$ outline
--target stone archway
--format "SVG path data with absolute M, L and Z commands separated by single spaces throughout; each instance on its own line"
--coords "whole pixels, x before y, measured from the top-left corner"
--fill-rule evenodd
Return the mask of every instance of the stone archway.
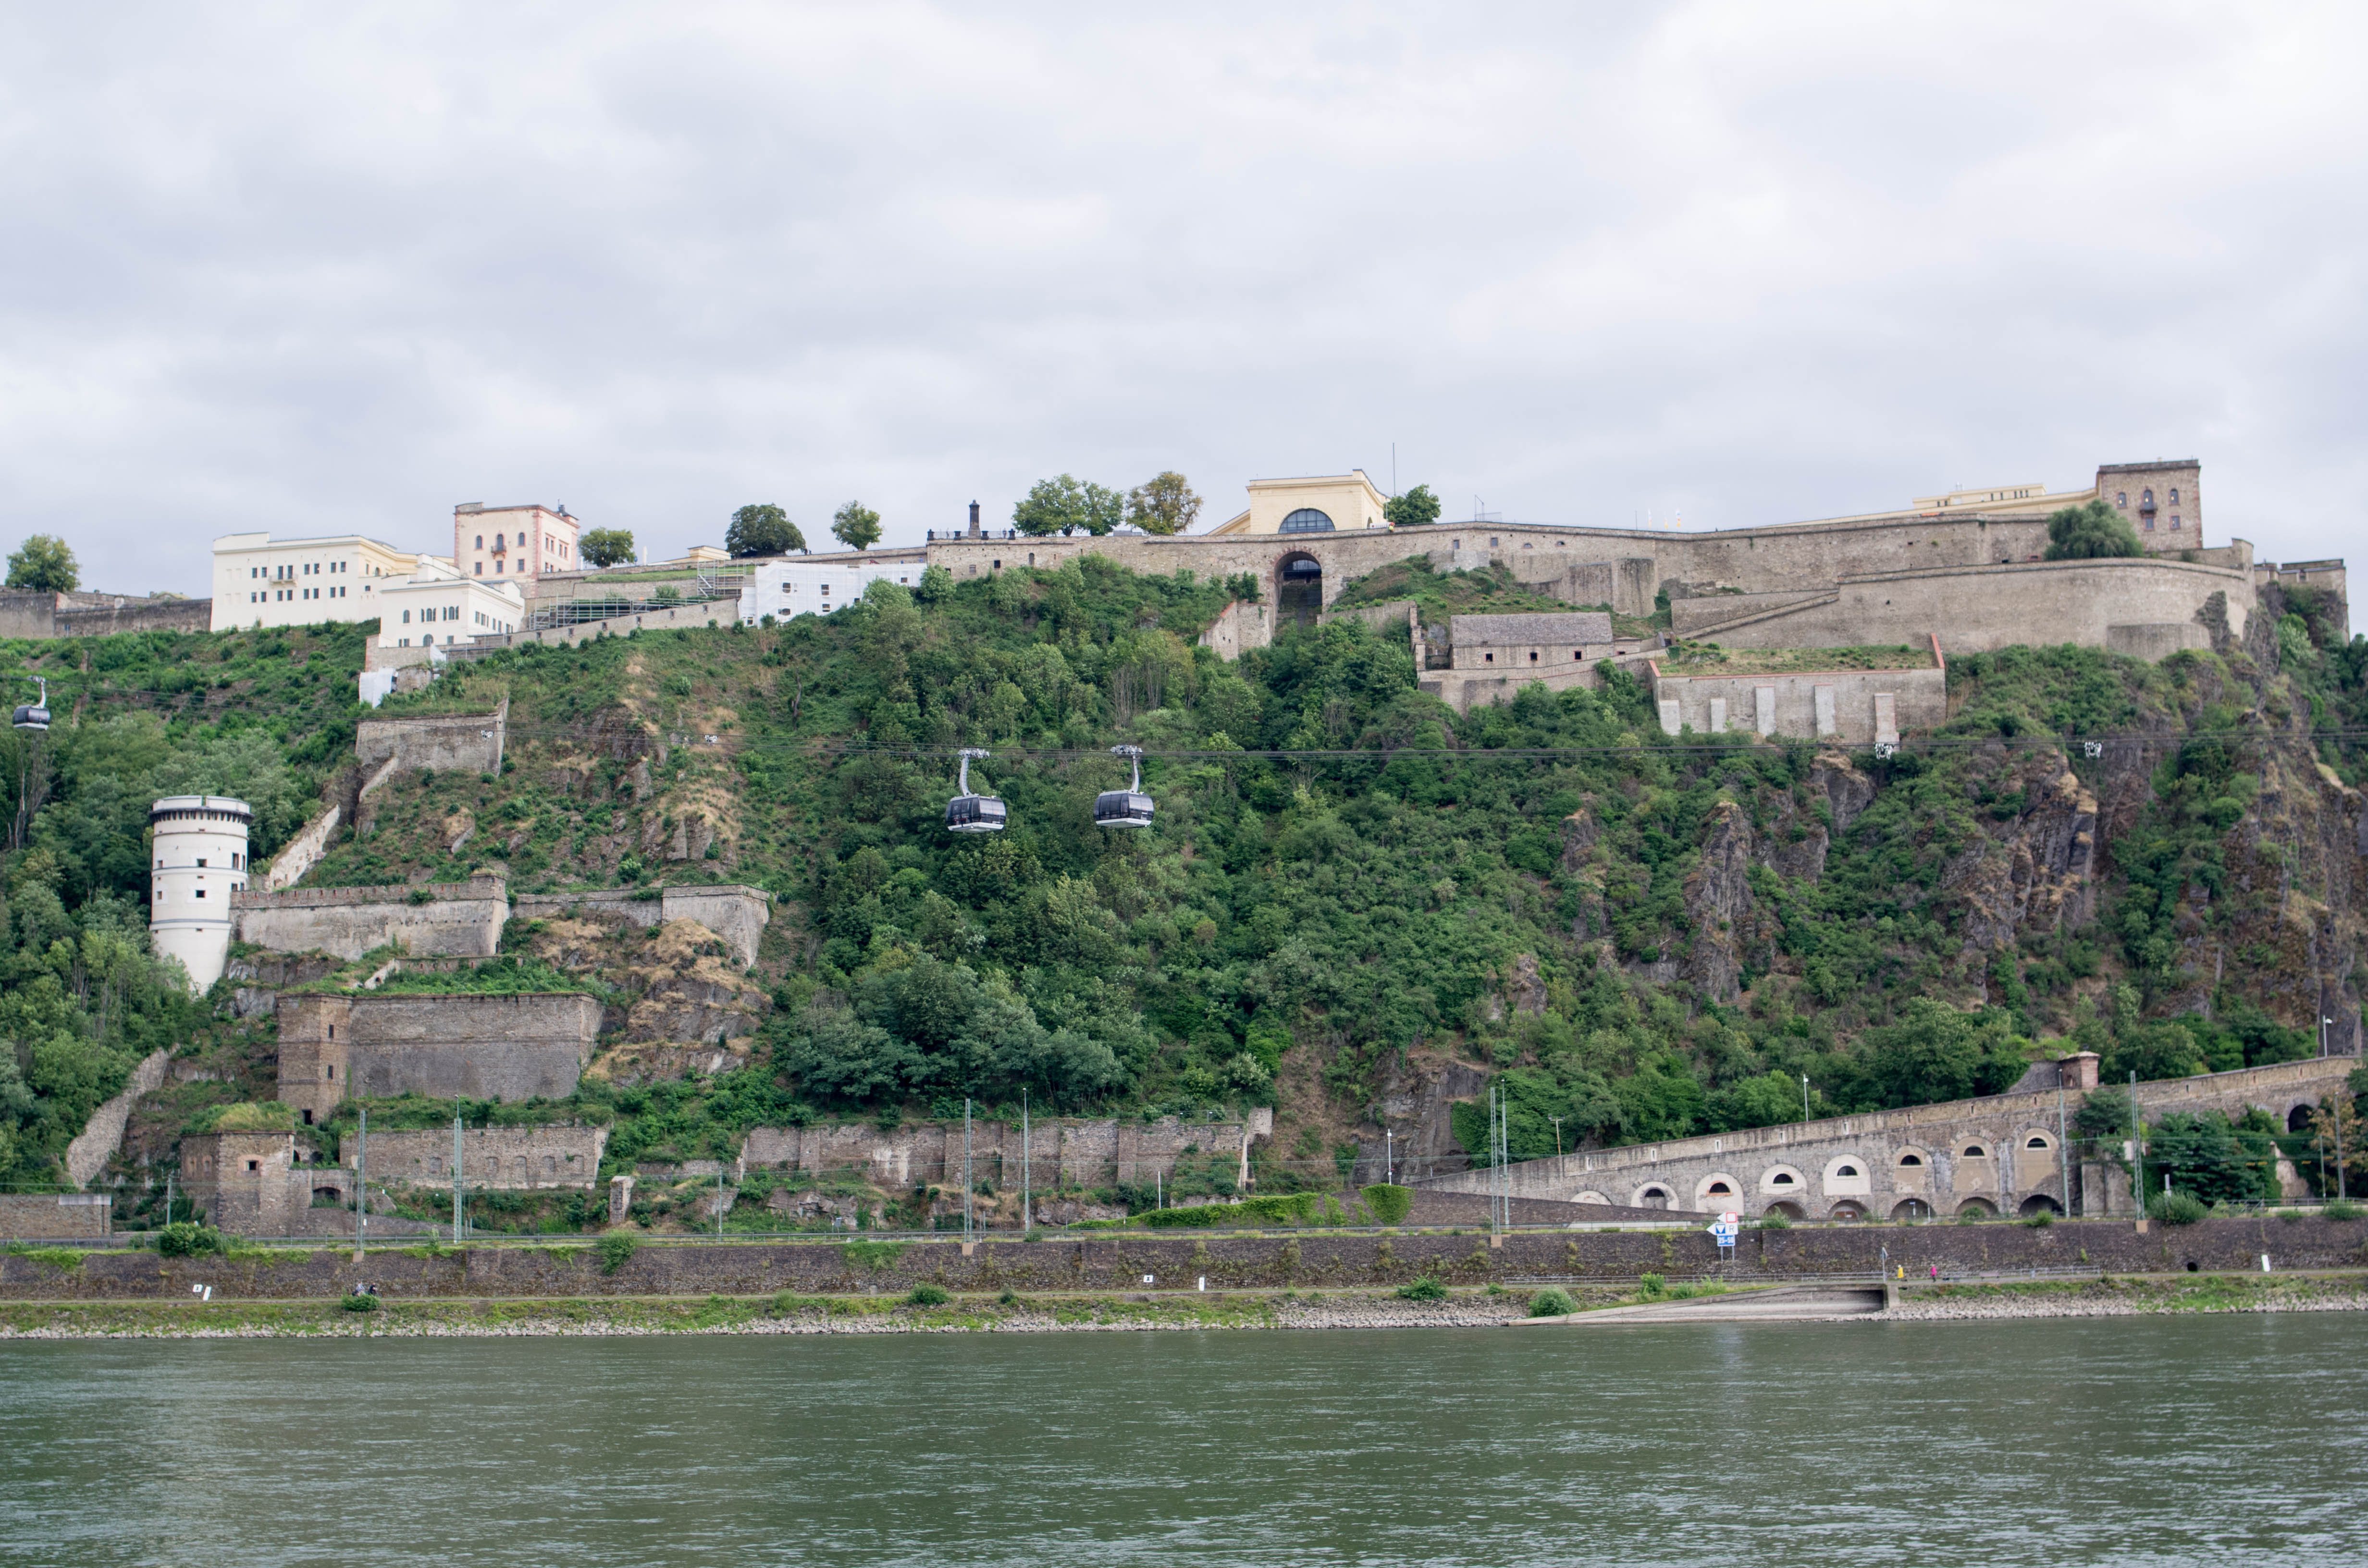
M 2288 1132 L 2305 1132 L 2311 1130 L 2311 1118 L 2317 1108 L 2306 1102 L 2295 1106 L 2289 1113 L 2286 1119 Z
M 1985 1199 L 1971 1198 L 1959 1204 L 1956 1212 L 1960 1218 L 1971 1217 L 1975 1220 L 1987 1220 L 1995 1218 L 1998 1212 L 1996 1206 Z
M 1780 1216 L 1792 1221 L 1801 1221 L 1806 1218 L 1805 1210 L 1801 1204 L 1789 1200 L 1779 1200 L 1768 1204 L 1762 1212 L 1770 1216 Z
M 1323 568 L 1319 560 L 1308 551 L 1293 551 L 1281 557 L 1276 566 L 1275 596 L 1279 623 L 1287 622 L 1303 626 L 1314 626 L 1324 607 Z
M 1896 1204 L 1890 1211 L 1889 1217 L 1893 1221 L 1930 1220 L 1934 1217 L 1934 1210 L 1930 1203 L 1919 1198 L 1907 1198 Z
M 2020 1216 L 2026 1218 L 2044 1212 L 2059 1216 L 2063 1211 L 2056 1199 L 2045 1194 L 2033 1194 L 2023 1200 L 2017 1210 Z
M 1827 1214 L 1829 1219 L 1841 1221 L 1855 1221 L 1866 1219 L 1867 1211 L 1864 1206 L 1857 1202 L 1845 1200 L 1835 1204 Z

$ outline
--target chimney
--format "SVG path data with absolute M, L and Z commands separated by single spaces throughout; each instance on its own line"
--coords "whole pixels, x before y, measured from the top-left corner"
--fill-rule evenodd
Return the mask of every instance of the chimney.
M 973 500 L 969 506 L 968 538 L 974 540 L 981 538 L 980 504 Z

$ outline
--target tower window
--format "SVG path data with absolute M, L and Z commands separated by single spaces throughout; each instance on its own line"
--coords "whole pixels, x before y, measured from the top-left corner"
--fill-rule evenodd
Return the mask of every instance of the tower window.
M 2168 503 L 2174 505 L 2178 504 L 2180 500 L 2180 492 L 2175 486 L 2168 490 Z

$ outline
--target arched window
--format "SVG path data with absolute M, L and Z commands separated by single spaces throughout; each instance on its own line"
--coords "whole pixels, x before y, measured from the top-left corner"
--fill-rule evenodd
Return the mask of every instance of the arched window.
M 1668 1193 L 1662 1188 L 1656 1186 L 1645 1187 L 1641 1196 L 1646 1199 L 1664 1199 L 1668 1197 Z
M 1784 1186 L 1794 1185 L 1794 1178 L 1790 1172 L 1779 1171 L 1770 1178 L 1769 1186 Z
M 2180 500 L 2180 492 L 2175 486 L 2168 490 L 2168 502 L 2172 505 L 2177 505 Z
M 2027 1149 L 2045 1150 L 2051 1146 L 2048 1140 L 2043 1135 L 2034 1134 L 2028 1139 L 2026 1144 Z
M 1327 514 L 1314 508 L 1301 508 L 1288 515 L 1281 522 L 1279 531 L 1285 534 L 1292 534 L 1334 531 L 1335 524 Z
M 2149 487 L 2142 492 L 2141 500 L 2141 506 L 2153 506 L 2155 498 L 2153 493 Z
M 2115 506 L 2126 509 L 2127 500 L 2125 492 L 2117 492 L 2115 495 Z
M 1708 1188 L 1709 1193 L 1714 1195 L 1726 1195 L 1732 1192 L 1731 1187 L 1725 1181 L 1714 1181 Z
M 1903 1167 L 1913 1167 L 1921 1166 L 1923 1162 L 1919 1154 L 1912 1153 L 1903 1153 L 1898 1162 L 1899 1165 Z
M 1964 1149 L 1962 1157 L 1973 1159 L 1987 1158 L 1985 1149 L 1980 1144 L 1969 1144 Z
M 1856 1177 L 1860 1173 L 1854 1165 L 1845 1164 L 1836 1168 L 1834 1175 L 1838 1177 Z

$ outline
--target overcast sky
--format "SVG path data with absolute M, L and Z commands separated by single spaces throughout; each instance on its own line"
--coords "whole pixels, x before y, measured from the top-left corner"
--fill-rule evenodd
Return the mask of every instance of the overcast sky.
M 63 533 L 97 588 L 204 592 L 213 535 L 366 531 L 406 548 L 449 551 L 454 503 L 557 502 L 663 554 L 719 539 L 734 506 L 778 500 L 820 546 L 838 502 L 875 506 L 894 543 L 959 524 L 973 497 L 1000 523 L 1031 481 L 1061 471 L 1121 487 L 1180 468 L 1222 521 L 1253 477 L 1365 469 L 1383 486 L 1430 483 L 1455 516 L 1716 528 L 1880 508 L 1952 483 L 2089 484 L 2097 462 L 2200 456 L 2209 540 L 2245 536 L 2273 560 L 2344 553 L 2361 534 L 2367 7 L 2354 6 L 1740 4 L 1232 7 L 696 5 L 17 6 L 0 15 L 0 531 Z

